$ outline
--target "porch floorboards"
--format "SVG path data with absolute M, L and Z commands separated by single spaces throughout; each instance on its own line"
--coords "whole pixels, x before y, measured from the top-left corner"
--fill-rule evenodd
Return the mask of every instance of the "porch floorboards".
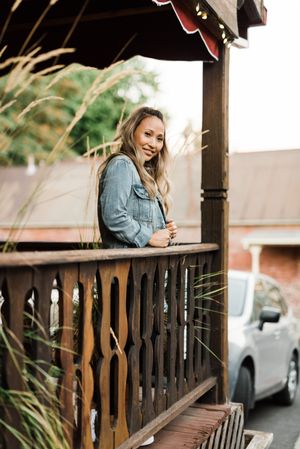
M 231 433 L 230 437 L 231 443 L 240 439 L 238 434 L 242 435 L 243 427 L 242 411 L 240 406 L 229 404 L 216 405 L 200 404 L 194 403 L 156 434 L 154 443 L 146 447 L 150 449 L 199 449 L 207 449 L 220 447 L 222 437 L 228 436 L 229 430 Z M 232 446 L 229 442 L 228 447 L 239 447 L 239 445 Z M 233 427 L 237 427 L 233 433 Z M 239 426 L 236 425 L 238 420 Z M 232 425 L 228 425 L 231 421 Z

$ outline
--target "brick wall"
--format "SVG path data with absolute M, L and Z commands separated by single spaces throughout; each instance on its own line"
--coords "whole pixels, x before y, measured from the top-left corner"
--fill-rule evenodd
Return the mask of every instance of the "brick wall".
M 283 292 L 288 302 L 292 307 L 296 316 L 300 319 L 300 247 L 263 247 L 260 257 L 260 271 L 274 278 L 281 284 Z M 243 270 L 251 270 L 251 256 L 249 251 L 243 249 L 242 244 L 242 239 L 248 234 L 259 228 L 251 227 L 241 227 L 231 226 L 229 232 L 229 268 Z M 264 230 L 279 230 L 278 227 L 274 228 L 264 228 Z M 285 232 L 290 228 L 284 227 Z
M 230 227 L 229 230 L 229 252 L 228 250 L 229 256 L 229 268 L 233 269 L 246 270 L 246 271 L 251 270 L 251 256 L 249 251 L 243 249 L 242 243 L 242 239 L 246 237 L 247 234 L 253 232 L 254 228 L 250 227 Z

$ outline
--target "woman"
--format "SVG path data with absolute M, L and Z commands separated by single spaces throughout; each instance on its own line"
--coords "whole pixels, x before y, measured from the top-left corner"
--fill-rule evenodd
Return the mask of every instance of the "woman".
M 160 111 L 147 107 L 142 107 L 133 112 L 130 116 L 122 125 L 117 139 L 121 141 L 119 150 L 108 158 L 100 168 L 100 174 L 98 204 L 98 218 L 103 247 L 108 248 L 143 247 L 148 246 L 166 248 L 177 234 L 177 228 L 173 220 L 167 220 L 169 184 L 167 177 L 166 168 L 168 153 L 163 115 Z

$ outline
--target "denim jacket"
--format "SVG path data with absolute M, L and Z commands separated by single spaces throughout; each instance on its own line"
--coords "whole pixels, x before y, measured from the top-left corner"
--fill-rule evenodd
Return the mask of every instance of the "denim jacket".
M 108 248 L 143 247 L 147 245 L 153 233 L 158 230 L 166 227 L 166 219 L 164 213 L 160 195 L 153 199 L 150 198 L 148 193 L 141 181 L 140 177 L 134 164 L 126 155 L 119 155 L 112 159 L 108 164 L 101 176 L 99 184 L 98 209 L 98 218 L 103 247 Z

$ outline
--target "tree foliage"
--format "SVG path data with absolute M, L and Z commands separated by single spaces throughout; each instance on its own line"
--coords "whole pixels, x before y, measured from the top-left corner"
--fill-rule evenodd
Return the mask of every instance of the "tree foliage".
M 13 88 L 8 88 L 11 74 L 0 78 L 0 165 L 19 165 L 26 164 L 28 156 L 32 154 L 37 162 L 47 159 L 52 150 L 82 106 L 86 95 L 93 84 L 101 75 L 101 71 L 93 68 L 88 68 L 74 64 L 56 73 L 45 76 L 35 76 L 27 73 L 22 82 L 13 84 Z M 108 70 L 110 77 L 114 76 L 117 81 L 110 87 L 101 92 L 97 98 L 87 106 L 83 115 L 64 139 L 61 151 L 56 153 L 56 158 L 68 158 L 84 154 L 88 149 L 113 139 L 118 122 L 138 105 L 144 102 L 158 90 L 158 85 L 155 72 L 146 72 L 143 61 L 137 57 L 127 62 L 119 64 Z M 130 74 L 124 78 L 124 70 L 130 70 Z M 107 76 L 105 69 L 103 75 L 104 84 Z

